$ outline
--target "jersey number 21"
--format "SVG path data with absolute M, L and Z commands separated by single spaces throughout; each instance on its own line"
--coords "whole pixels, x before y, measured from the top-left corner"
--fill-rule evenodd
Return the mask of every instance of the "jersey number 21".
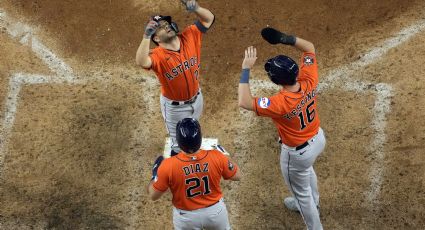
M 211 193 L 211 191 L 209 187 L 209 180 L 208 176 L 203 176 L 200 181 L 199 177 L 195 177 L 189 178 L 185 180 L 186 185 L 190 185 L 186 190 L 186 195 L 189 199 L 190 198 L 200 195 L 206 195 L 210 193 Z M 200 186 L 201 188 L 201 182 L 203 185 L 203 189 L 202 189 L 199 191 L 194 192 L 193 190 L 197 190 Z

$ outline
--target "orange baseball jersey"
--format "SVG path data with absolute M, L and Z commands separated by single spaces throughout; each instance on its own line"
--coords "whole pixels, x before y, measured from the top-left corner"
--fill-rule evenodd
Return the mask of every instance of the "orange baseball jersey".
M 316 109 L 317 103 L 318 69 L 316 57 L 314 53 L 303 53 L 301 60 L 301 65 L 298 77 L 298 81 L 301 87 L 300 91 L 295 93 L 287 91 L 283 89 L 275 95 L 269 98 L 265 97 L 259 98 L 254 98 L 253 105 L 258 116 L 271 117 L 278 130 L 282 142 L 286 145 L 293 147 L 299 146 L 317 134 L 320 124 L 319 116 Z
M 176 208 L 184 210 L 193 210 L 207 207 L 217 202 L 222 198 L 222 194 L 220 186 L 220 182 L 221 178 L 228 179 L 234 176 L 238 170 L 238 166 L 218 150 L 201 150 L 195 154 L 186 154 L 182 152 L 175 156 L 164 160 L 158 169 L 158 176 L 153 186 L 157 191 L 165 192 L 169 187 L 173 195 L 172 203 Z
M 155 73 L 160 82 L 162 95 L 171 100 L 180 101 L 185 101 L 190 99 L 196 95 L 199 89 L 199 73 L 201 53 L 201 46 L 202 34 L 208 30 L 199 21 L 194 24 L 184 29 L 182 33 L 178 35 L 180 42 L 180 51 L 172 51 L 159 46 L 153 49 L 150 55 L 152 62 L 151 68 Z

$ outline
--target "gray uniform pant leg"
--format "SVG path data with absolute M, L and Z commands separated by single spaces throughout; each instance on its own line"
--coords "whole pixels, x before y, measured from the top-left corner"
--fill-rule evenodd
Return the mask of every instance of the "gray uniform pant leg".
M 202 229 L 209 230 L 229 230 L 231 229 L 226 206 L 222 198 L 218 203 L 206 208 L 199 209 L 191 211 L 187 211 L 178 209 L 174 207 L 173 210 L 173 222 L 175 230 L 185 230 L 194 229 L 198 230 Z
M 198 121 L 202 113 L 203 107 L 203 97 L 202 92 L 200 92 L 195 102 L 191 104 L 176 105 L 172 105 L 172 100 L 168 99 L 162 95 L 160 97 L 161 110 L 166 126 L 169 135 L 171 140 L 171 149 L 175 151 L 175 152 L 179 152 L 180 150 L 177 143 L 176 138 L 176 126 L 179 121 L 185 118 L 196 118 Z
M 319 203 L 319 195 L 317 183 L 317 178 L 313 166 L 316 159 L 324 149 L 326 142 L 323 130 L 321 128 L 317 135 L 310 140 L 309 141 L 309 145 L 300 150 L 289 149 L 282 145 L 280 161 L 282 173 L 284 177 L 285 182 L 298 203 L 300 212 L 309 230 L 319 230 L 323 229 L 322 225 L 320 221 L 319 214 L 317 207 Z

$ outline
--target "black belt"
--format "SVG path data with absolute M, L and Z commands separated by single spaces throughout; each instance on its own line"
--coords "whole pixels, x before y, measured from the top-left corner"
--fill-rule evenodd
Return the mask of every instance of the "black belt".
M 300 145 L 295 148 L 296 150 L 297 151 L 302 149 L 309 145 L 308 141 L 306 141 L 306 142 Z
M 296 151 L 300 150 L 304 148 L 309 145 L 308 141 L 306 141 L 306 142 L 296 147 L 295 148 Z M 282 144 L 282 142 L 283 141 L 279 140 L 279 143 Z
M 171 105 L 178 105 L 189 104 L 193 104 L 196 100 L 198 96 L 200 93 L 199 91 L 194 97 L 189 100 L 185 101 L 172 101 Z
M 210 207 L 218 203 L 220 200 L 218 200 L 218 201 L 212 204 L 205 207 L 205 208 Z

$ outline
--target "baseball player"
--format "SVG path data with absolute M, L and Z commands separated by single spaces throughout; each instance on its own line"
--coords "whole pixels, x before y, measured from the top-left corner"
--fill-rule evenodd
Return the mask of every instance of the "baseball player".
M 167 130 L 171 138 L 172 144 L 171 148 L 172 150 L 171 155 L 178 153 L 179 149 L 175 139 L 176 123 L 183 118 L 191 117 L 199 119 L 203 108 L 203 97 L 200 88 L 199 82 L 200 78 L 201 44 L 203 35 L 210 28 L 214 21 L 215 17 L 209 10 L 199 6 L 196 0 L 182 0 L 181 2 L 185 5 L 187 10 L 197 15 L 198 19 L 194 24 L 187 27 L 180 33 L 176 23 L 173 22 L 170 16 L 157 15 L 152 17 L 148 23 L 145 30 L 142 41 L 136 53 L 136 63 L 143 68 L 154 71 L 161 85 L 161 94 L 160 99 L 162 116 L 165 121 Z M 158 46 L 150 52 L 150 44 L 151 41 Z
M 319 195 L 316 176 L 313 165 L 319 154 L 324 150 L 325 144 L 324 132 L 320 127 L 320 122 L 317 108 L 318 69 L 314 45 L 310 42 L 298 37 L 282 33 L 272 28 L 265 28 L 262 32 L 263 37 L 271 44 L 283 44 L 293 46 L 302 52 L 301 64 L 299 68 L 296 62 L 289 57 L 283 55 L 279 55 L 268 60 L 265 64 L 265 69 L 270 80 L 281 87 L 280 92 L 270 97 L 252 97 L 249 84 L 249 73 L 257 58 L 256 49 L 252 46 L 245 49 L 245 57 L 242 64 L 242 74 L 240 80 L 238 92 L 239 96 L 239 106 L 245 109 L 253 111 L 259 116 L 270 117 L 278 129 L 281 146 L 280 164 L 282 173 L 286 183 L 293 196 L 284 199 L 285 206 L 291 210 L 300 212 L 309 230 L 323 229 L 319 216 Z
M 161 156 L 155 161 L 152 173 L 152 179 L 147 189 L 152 200 L 157 200 L 169 188 L 172 194 L 173 212 L 173 223 L 175 229 L 230 229 L 227 209 L 224 203 L 220 185 L 220 181 L 222 177 L 226 180 L 238 181 L 241 177 L 240 171 L 235 163 L 227 156 L 228 154 L 219 144 L 216 149 L 210 150 L 204 150 L 200 149 L 202 138 L 201 129 L 198 121 L 192 118 L 186 118 L 178 122 L 176 138 L 178 144 L 182 151 L 173 157 L 165 159 Z

